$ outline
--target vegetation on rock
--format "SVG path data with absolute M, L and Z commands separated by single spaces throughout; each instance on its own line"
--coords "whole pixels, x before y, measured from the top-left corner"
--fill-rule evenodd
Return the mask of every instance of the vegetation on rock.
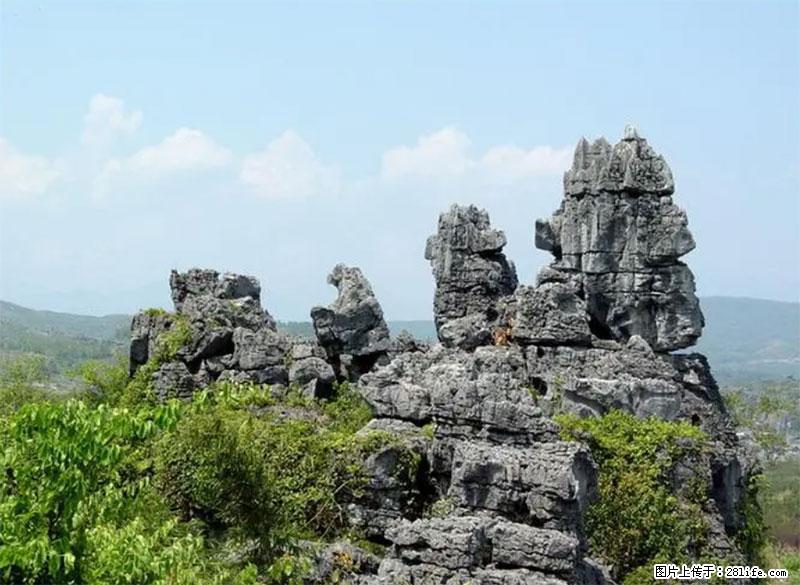
M 653 562 L 675 562 L 708 557 L 705 545 L 708 529 L 703 520 L 703 509 L 709 497 L 707 484 L 698 480 L 685 483 L 675 480 L 679 467 L 692 465 L 693 459 L 702 456 L 707 439 L 703 432 L 686 422 L 671 422 L 656 418 L 643 419 L 618 411 L 612 411 L 601 417 L 579 418 L 574 415 L 559 415 L 555 418 L 561 426 L 562 437 L 568 440 L 582 440 L 588 444 L 599 469 L 597 499 L 587 511 L 586 526 L 592 551 L 610 565 L 616 577 L 627 585 L 651 582 Z M 763 532 L 758 504 L 750 499 L 744 513 L 748 514 L 747 535 L 742 535 L 752 555 L 759 549 L 758 539 Z

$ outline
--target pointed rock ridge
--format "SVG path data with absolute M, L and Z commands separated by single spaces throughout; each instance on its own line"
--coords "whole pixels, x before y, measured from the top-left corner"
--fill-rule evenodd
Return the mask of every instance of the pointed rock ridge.
M 434 316 L 439 339 L 445 346 L 472 349 L 478 346 L 492 343 L 492 334 L 499 324 L 500 300 L 514 292 L 518 282 L 515 268 L 512 262 L 508 261 L 502 251 L 507 242 L 503 231 L 492 229 L 488 213 L 474 206 L 463 206 L 453 205 L 450 210 L 440 215 L 437 233 L 429 237 L 426 244 L 425 257 L 430 261 L 436 284 L 434 300 Z
M 369 282 L 364 276 L 359 268 L 337 264 L 328 277 L 328 283 L 336 287 L 338 291 L 338 298 L 328 307 L 314 307 L 311 311 L 311 316 L 318 341 L 325 350 L 329 358 L 340 363 L 340 375 L 353 378 L 370 369 L 390 348 L 390 336 L 388 327 L 384 319 L 383 312 Z
M 671 351 L 693 345 L 701 334 L 704 321 L 695 292 L 693 272 L 678 259 L 696 246 L 688 227 L 686 213 L 672 202 L 674 183 L 669 166 L 632 127 L 627 127 L 622 140 L 613 147 L 602 137 L 591 144 L 582 137 L 576 148 L 573 164 L 564 177 L 564 200 L 550 220 L 537 220 L 535 242 L 537 248 L 551 252 L 555 259 L 549 269 L 578 277 L 581 281 L 592 332 L 596 337 L 625 342 L 633 335 L 638 335 L 656 351 Z

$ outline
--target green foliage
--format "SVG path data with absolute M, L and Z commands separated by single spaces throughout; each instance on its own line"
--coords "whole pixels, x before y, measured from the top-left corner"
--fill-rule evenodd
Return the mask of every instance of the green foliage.
M 335 400 L 322 402 L 322 411 L 330 420 L 330 424 L 332 429 L 345 434 L 352 434 L 356 432 L 369 422 L 373 415 L 369 406 L 358 393 L 346 383 L 335 384 L 334 392 Z
M 131 459 L 140 444 L 157 432 L 174 424 L 177 416 L 177 406 L 173 404 L 161 406 L 147 415 L 135 415 L 124 409 L 112 409 L 102 405 L 93 409 L 77 399 L 62 403 L 44 402 L 25 405 L 10 416 L 2 440 L 0 467 L 6 471 L 0 478 L 0 573 L 6 580 L 23 583 L 45 580 L 54 583 L 80 581 L 85 559 L 93 543 L 93 530 L 131 520 L 139 513 L 140 493 L 147 490 L 148 477 L 137 474 Z
M 800 421 L 800 403 L 797 399 L 798 387 L 796 379 L 781 383 L 772 383 L 754 392 L 741 389 L 732 389 L 725 392 L 724 397 L 727 408 L 737 425 L 750 431 L 769 462 L 776 461 L 786 452 L 790 438 L 790 434 Z
M 308 556 L 297 548 L 298 539 L 321 540 L 344 536 L 358 538 L 348 526 L 343 505 L 360 495 L 366 480 L 362 462 L 369 453 L 396 444 L 397 437 L 381 432 L 357 433 L 373 416 L 369 407 L 347 384 L 337 386 L 332 400 L 316 401 L 291 388 L 280 400 L 265 386 L 222 382 L 196 394 L 191 402 L 157 405 L 152 392 L 151 375 L 192 340 L 192 326 L 183 316 L 170 316 L 169 329 L 158 337 L 151 359 L 129 380 L 127 359 L 94 360 L 72 367 L 70 374 L 85 391 L 64 402 L 39 401 L 39 388 L 48 382 L 47 363 L 43 358 L 29 355 L 9 363 L 0 372 L 0 390 L 6 410 L 0 412 L 0 467 L 8 472 L 0 480 L 0 582 L 24 583 L 151 584 L 300 585 L 311 564 Z M 417 475 L 420 456 L 401 449 L 397 474 Z M 161 310 L 151 310 L 153 316 L 166 315 Z
M 41 401 L 47 399 L 47 392 L 42 388 L 49 379 L 49 375 L 46 369 L 46 362 L 44 357 L 37 354 L 24 354 L 13 358 L 5 358 L 0 361 L 0 415 L 14 412 L 26 403 Z
M 71 370 L 69 374 L 80 383 L 87 392 L 91 400 L 101 403 L 115 404 L 119 402 L 124 393 L 129 381 L 128 362 L 127 358 L 122 354 L 118 354 L 113 362 L 94 360 L 85 362 Z
M 792 457 L 770 463 L 765 466 L 763 476 L 763 486 L 759 494 L 765 517 L 769 537 L 780 546 L 800 548 L 800 483 L 797 478 L 800 473 L 800 458 Z
M 751 475 L 739 510 L 744 520 L 743 525 L 734 536 L 735 541 L 748 563 L 753 564 L 763 564 L 762 552 L 766 542 L 766 533 L 762 507 L 759 501 L 759 494 L 763 484 L 763 475 Z
M 338 387 L 336 398 L 327 402 L 317 403 L 293 394 L 280 402 L 270 396 L 268 388 L 247 384 L 221 383 L 197 395 L 174 430 L 163 437 L 158 445 L 157 484 L 174 510 L 186 518 L 201 518 L 212 531 L 234 531 L 258 544 L 252 551 L 253 560 L 263 564 L 282 558 L 295 538 L 330 538 L 344 533 L 348 529 L 343 503 L 359 494 L 366 480 L 361 463 L 366 452 L 375 446 L 375 436 L 354 434 L 369 419 L 370 411 L 362 399 L 345 385 Z
M 670 422 L 655 418 L 641 419 L 616 410 L 601 417 L 581 419 L 573 415 L 558 415 L 557 422 L 562 426 L 562 436 L 567 440 L 583 440 L 588 444 L 599 467 L 598 498 L 586 513 L 587 530 L 593 552 L 610 564 L 616 576 L 627 585 L 642 582 L 643 567 L 651 568 L 653 563 L 663 558 L 673 562 L 691 556 L 697 556 L 702 550 L 707 529 L 702 520 L 702 506 L 706 498 L 704 485 L 690 486 L 678 495 L 670 489 L 669 475 L 677 463 L 701 451 L 706 437 L 699 429 L 685 422 Z
M 457 509 L 457 502 L 452 498 L 442 497 L 431 504 L 427 515 L 432 518 L 443 518 L 452 514 Z
M 333 400 L 314 401 L 293 388 L 279 400 L 266 386 L 222 382 L 196 394 L 191 402 L 160 405 L 153 400 L 150 378 L 159 366 L 172 358 L 192 338 L 190 324 L 179 317 L 158 340 L 152 359 L 128 381 L 125 359 L 112 363 L 93 361 L 75 368 L 72 373 L 87 392 L 66 401 L 36 400 L 33 391 L 48 379 L 40 358 L 15 361 L 2 371 L 0 393 L 20 395 L 0 416 L 0 489 L 0 582 L 97 585 L 112 583 L 176 585 L 199 583 L 214 585 L 300 584 L 311 562 L 296 546 L 298 539 L 322 540 L 351 535 L 342 506 L 360 495 L 366 480 L 362 463 L 367 454 L 388 444 L 389 439 L 378 432 L 356 434 L 373 416 L 367 404 L 346 383 L 336 387 Z M 407 456 L 398 473 L 416 473 L 420 461 Z
M 190 342 L 192 337 L 192 328 L 187 318 L 183 315 L 174 315 L 169 329 L 161 334 L 157 339 L 153 355 L 149 360 L 159 365 L 170 361 L 174 359 L 178 351 Z

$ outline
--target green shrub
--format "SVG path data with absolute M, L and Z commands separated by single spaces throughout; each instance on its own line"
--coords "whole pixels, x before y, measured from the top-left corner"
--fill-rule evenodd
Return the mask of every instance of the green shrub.
M 758 495 L 764 511 L 764 519 L 768 529 L 768 536 L 780 546 L 799 548 L 800 544 L 800 484 L 798 480 L 798 470 L 800 470 L 800 458 L 795 456 L 767 464 L 764 469 L 763 482 L 763 488 Z
M 165 405 L 146 415 L 100 406 L 93 409 L 77 399 L 62 403 L 46 402 L 25 405 L 10 417 L 4 430 L 0 454 L 0 467 L 6 471 L 0 475 L 0 575 L 13 582 L 31 582 L 43 579 L 55 583 L 79 581 L 91 530 L 96 526 L 129 521 L 138 511 L 138 494 L 147 488 L 148 479 L 127 468 L 138 447 L 155 433 L 174 424 L 177 414 L 176 405 Z
M 169 329 L 160 334 L 156 340 L 155 348 L 147 363 L 137 369 L 133 377 L 127 384 L 121 394 L 113 399 L 115 403 L 133 409 L 150 407 L 156 402 L 151 382 L 152 375 L 165 363 L 174 360 L 180 350 L 191 342 L 193 331 L 188 319 L 183 315 L 174 315 Z
M 46 357 L 36 354 L 22 354 L 13 358 L 5 358 L 0 361 L 0 416 L 9 414 L 17 410 L 26 403 L 37 402 L 47 399 L 49 393 L 44 390 L 44 385 L 49 379 L 49 374 L 46 367 Z
M 293 394 L 280 402 L 271 397 L 267 388 L 246 384 L 223 383 L 211 387 L 195 396 L 176 429 L 163 437 L 158 446 L 157 484 L 175 511 L 185 518 L 201 518 L 212 532 L 234 531 L 257 543 L 253 552 L 255 561 L 266 563 L 282 558 L 294 538 L 330 538 L 348 531 L 344 502 L 358 495 L 365 481 L 362 465 L 365 452 L 374 447 L 369 434 L 356 436 L 355 432 L 369 419 L 370 411 L 360 398 L 346 386 L 340 386 L 334 400 L 319 403 Z
M 573 415 L 558 415 L 557 422 L 561 425 L 563 438 L 567 440 L 583 440 L 588 444 L 599 468 L 597 501 L 590 506 L 586 516 L 586 527 L 592 551 L 610 564 L 615 575 L 628 585 L 640 582 L 644 574 L 651 575 L 653 561 L 674 562 L 701 554 L 707 530 L 702 520 L 702 507 L 707 498 L 704 485 L 690 486 L 678 495 L 669 488 L 669 474 L 677 463 L 690 455 L 700 453 L 706 438 L 699 429 L 685 422 L 670 422 L 655 418 L 642 419 L 615 410 L 601 417 L 581 419 Z
M 193 332 L 191 325 L 188 320 L 184 315 L 174 315 L 171 319 L 171 324 L 169 329 L 158 336 L 153 354 L 149 360 L 159 365 L 172 360 L 175 358 L 179 350 L 185 346 L 191 341 Z
M 69 374 L 75 379 L 79 381 L 87 393 L 90 400 L 99 403 L 115 404 L 119 402 L 129 382 L 128 360 L 123 354 L 117 354 L 113 362 L 94 360 L 84 362 L 71 370 Z

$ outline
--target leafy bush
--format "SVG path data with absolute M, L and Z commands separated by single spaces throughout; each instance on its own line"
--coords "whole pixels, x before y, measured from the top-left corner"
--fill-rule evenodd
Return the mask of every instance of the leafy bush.
M 127 357 L 121 354 L 117 354 L 113 362 L 94 360 L 87 361 L 74 368 L 69 372 L 72 377 L 80 382 L 88 394 L 91 400 L 101 403 L 115 404 L 119 402 L 124 393 L 129 381 L 128 361 Z
M 294 396 L 281 403 L 271 398 L 267 389 L 245 384 L 223 383 L 198 394 L 175 430 L 165 435 L 158 447 L 157 483 L 175 510 L 187 518 L 200 518 L 213 530 L 234 529 L 257 543 L 254 559 L 260 562 L 279 557 L 294 537 L 328 538 L 346 531 L 347 525 L 342 502 L 358 494 L 364 481 L 361 463 L 364 451 L 370 447 L 370 436 L 356 436 L 355 432 L 369 419 L 370 411 L 360 398 L 346 386 L 339 387 L 335 400 L 319 404 Z
M 147 477 L 139 477 L 127 468 L 138 445 L 156 432 L 173 424 L 176 416 L 176 405 L 166 405 L 154 410 L 149 416 L 136 416 L 125 410 L 100 407 L 93 409 L 77 399 L 61 403 L 44 402 L 25 405 L 8 419 L 0 454 L 0 467 L 6 471 L 0 478 L 0 572 L 13 581 L 26 582 L 46 578 L 52 582 L 65 582 L 80 578 L 83 557 L 92 527 L 126 520 L 136 512 L 139 493 L 147 487 Z
M 653 562 L 675 562 L 690 555 L 697 556 L 702 550 L 707 529 L 702 520 L 702 506 L 707 497 L 704 485 L 690 486 L 679 495 L 670 488 L 669 475 L 679 461 L 701 451 L 706 437 L 699 429 L 685 422 L 670 422 L 655 418 L 643 419 L 618 411 L 613 411 L 601 417 L 581 419 L 573 415 L 560 415 L 556 418 L 562 429 L 562 436 L 567 440 L 583 440 L 588 444 L 599 467 L 598 498 L 586 514 L 586 526 L 592 551 L 612 566 L 614 574 L 628 584 L 650 581 Z M 641 581 L 645 572 L 648 580 Z

